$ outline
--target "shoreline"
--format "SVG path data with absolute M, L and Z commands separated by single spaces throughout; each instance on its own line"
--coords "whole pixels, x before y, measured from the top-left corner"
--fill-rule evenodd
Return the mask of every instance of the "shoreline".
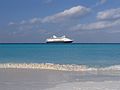
M 0 68 L 3 69 L 1 68 L 6 69 L 10 69 L 8 68 L 15 69 L 37 69 L 46 70 L 50 70 L 65 71 L 76 71 L 87 72 L 91 71 L 95 72 L 100 71 L 120 71 L 120 65 L 115 65 L 104 67 L 91 67 L 86 65 L 82 65 L 70 64 L 61 64 L 47 63 L 0 63 Z
M 88 69 L 87 66 L 83 65 L 72 65 L 68 64 L 64 65 L 60 64 L 46 63 L 39 63 L 41 64 L 37 63 L 27 63 L 29 64 L 25 63 L 0 63 L 0 68 L 1 68 L 5 69 L 3 68 L 7 69 L 11 68 L 12 69 L 36 69 L 51 70 L 66 71 L 86 71 L 95 70 L 91 68 Z

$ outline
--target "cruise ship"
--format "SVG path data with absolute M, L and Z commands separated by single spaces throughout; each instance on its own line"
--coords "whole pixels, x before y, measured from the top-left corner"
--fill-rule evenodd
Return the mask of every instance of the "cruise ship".
M 53 37 L 46 39 L 46 43 L 72 43 L 74 41 L 68 38 L 65 37 L 67 36 L 58 37 L 54 35 L 53 36 Z

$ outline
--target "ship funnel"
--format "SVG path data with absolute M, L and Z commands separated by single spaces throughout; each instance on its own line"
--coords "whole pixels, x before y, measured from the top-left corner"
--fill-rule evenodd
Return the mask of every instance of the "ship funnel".
M 53 35 L 53 38 L 57 38 L 57 36 Z
M 63 38 L 67 37 L 65 36 L 65 35 L 61 37 Z

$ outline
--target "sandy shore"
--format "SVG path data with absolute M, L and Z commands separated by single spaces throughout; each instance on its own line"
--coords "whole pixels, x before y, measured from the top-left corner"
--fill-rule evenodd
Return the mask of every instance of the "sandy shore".
M 85 90 L 87 90 L 87 89 L 84 89 L 84 87 L 84 85 L 83 86 L 82 88 L 82 84 L 86 84 L 86 86 L 88 82 L 93 82 L 92 87 L 97 84 L 94 83 L 97 83 L 103 85 L 105 84 L 100 82 L 111 82 L 112 80 L 112 83 L 108 83 L 108 85 L 111 84 L 114 86 L 114 83 L 118 83 L 119 86 L 120 82 L 120 76 L 104 75 L 90 73 L 84 72 L 63 71 L 49 70 L 30 69 L 29 69 L 0 69 L 0 90 L 80 90 L 78 89 L 71 89 L 72 86 L 80 88 L 80 87 Z M 99 88 L 98 90 L 100 90 Z M 115 90 L 117 90 L 116 88 Z M 118 86 L 117 87 L 118 89 Z M 61 88 L 63 89 L 60 89 Z
M 62 72 L 59 72 L 51 70 L 41 70 L 33 69 L 35 70 L 31 69 L 0 69 L 0 90 L 27 90 L 25 89 L 30 90 L 42 90 L 48 88 L 53 87 L 58 84 L 63 82 L 67 82 L 63 79 L 65 78 Z
M 53 88 L 47 89 L 45 90 L 119 90 L 120 88 L 120 81 L 106 81 L 102 82 L 83 82 L 85 83 L 81 82 L 75 82 L 63 84 L 57 85 L 57 86 Z

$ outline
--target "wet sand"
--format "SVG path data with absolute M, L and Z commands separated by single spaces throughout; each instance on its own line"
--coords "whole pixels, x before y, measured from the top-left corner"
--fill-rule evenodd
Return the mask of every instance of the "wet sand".
M 114 83 L 120 84 L 120 77 L 119 75 L 113 76 L 115 75 L 105 75 L 97 73 L 80 72 L 66 71 L 49 70 L 31 69 L 0 69 L 0 90 L 68 90 L 79 90 L 80 87 L 84 89 L 84 90 L 88 90 L 83 88 L 88 84 L 91 85 L 91 88 L 96 85 L 95 83 L 97 82 L 99 86 L 99 84 L 104 85 L 104 81 L 106 84 L 106 81 L 109 82 L 113 81 L 111 82 L 113 83 L 107 83 L 106 85 L 112 84 L 114 87 Z M 89 82 L 94 82 L 93 84 L 89 84 Z M 117 89 L 120 86 L 116 86 Z M 70 87 L 74 87 L 73 89 Z M 78 89 L 75 88 L 79 87 L 78 88 Z M 89 85 L 88 87 L 90 87 Z M 100 90 L 99 88 L 98 90 Z M 117 90 L 116 88 L 115 90 Z M 83 85 L 84 84 L 86 85 Z M 82 85 L 84 86 L 81 86 Z

